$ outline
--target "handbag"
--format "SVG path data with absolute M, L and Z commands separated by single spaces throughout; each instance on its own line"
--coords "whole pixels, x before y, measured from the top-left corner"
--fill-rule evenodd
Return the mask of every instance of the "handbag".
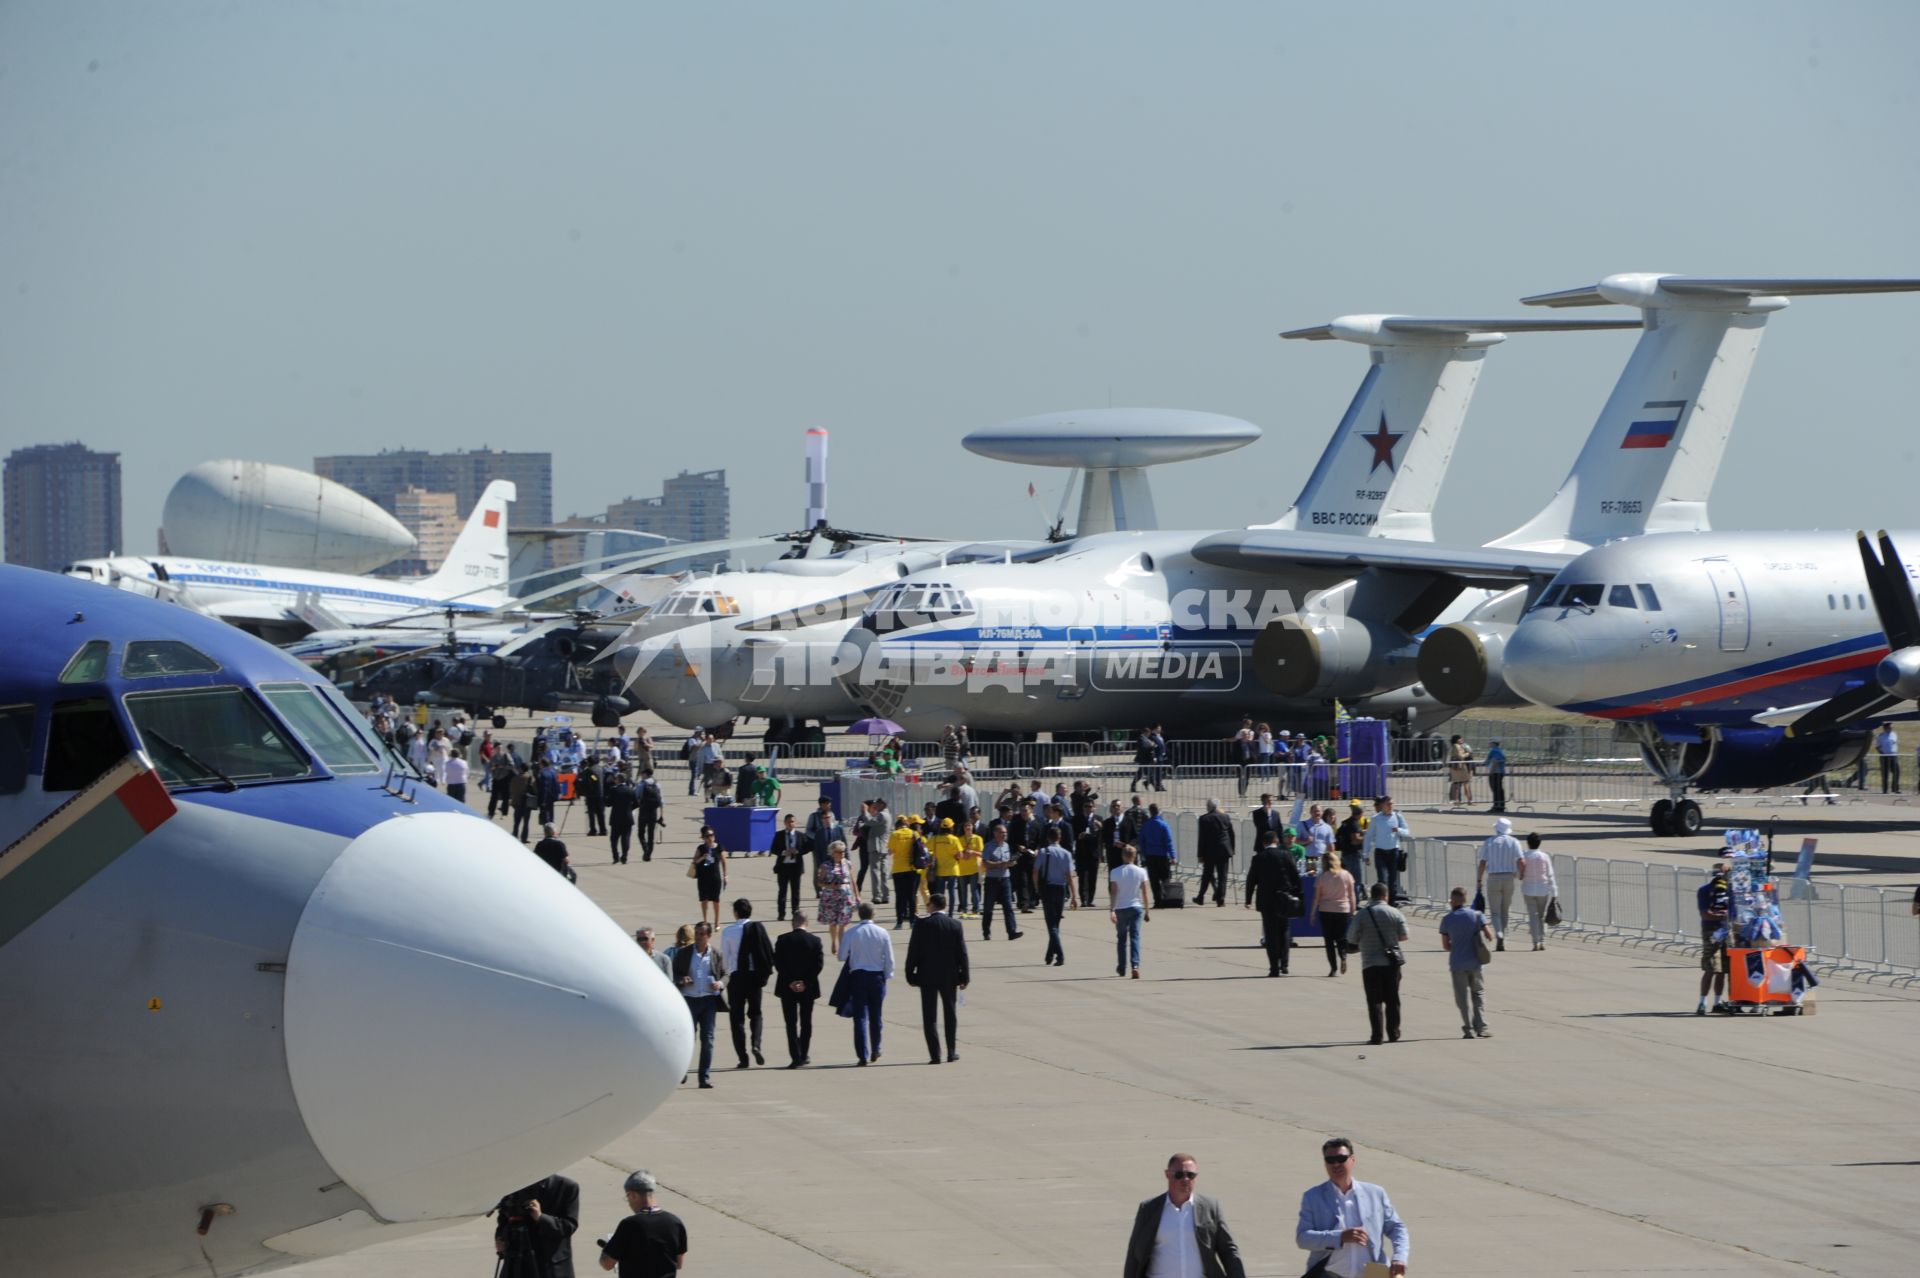
M 1491 963 L 1493 956 L 1493 951 L 1486 940 L 1483 930 L 1476 929 L 1474 936 L 1474 945 L 1477 961 L 1484 966 Z
M 1404 954 L 1397 943 L 1388 944 L 1383 930 L 1378 922 L 1377 913 L 1369 906 L 1364 912 L 1368 915 L 1370 922 L 1384 946 L 1391 966 L 1397 969 L 1403 967 L 1406 961 Z
M 698 857 L 689 863 L 685 876 L 691 879 L 696 879 L 699 874 L 700 861 Z
M 1547 926 L 1554 927 L 1560 926 L 1562 922 L 1562 916 L 1557 897 L 1553 896 L 1549 901 L 1544 914 L 1544 920 Z

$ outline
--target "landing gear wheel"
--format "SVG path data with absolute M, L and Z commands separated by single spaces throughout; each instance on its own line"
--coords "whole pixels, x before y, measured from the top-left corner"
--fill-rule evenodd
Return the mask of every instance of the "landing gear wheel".
M 508 725 L 508 720 L 506 716 L 495 713 L 492 717 L 492 724 L 497 729 L 505 729 Z
M 1698 835 L 1702 826 L 1702 813 L 1698 804 L 1690 800 L 1683 799 L 1674 805 L 1670 822 L 1671 833 L 1681 837 L 1693 837 Z
M 1666 837 L 1672 833 L 1672 819 L 1675 807 L 1674 801 L 1663 799 L 1655 803 L 1650 811 L 1649 822 L 1652 832 L 1657 836 Z

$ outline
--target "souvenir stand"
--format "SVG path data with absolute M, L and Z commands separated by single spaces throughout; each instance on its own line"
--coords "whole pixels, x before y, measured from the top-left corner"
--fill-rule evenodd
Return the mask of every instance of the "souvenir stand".
M 1724 930 L 1728 1004 L 1735 1013 L 1798 1014 L 1808 1010 L 1803 1000 L 1817 983 L 1805 964 L 1805 948 L 1787 944 L 1777 903 L 1777 888 L 1771 877 L 1769 856 L 1759 830 L 1728 830 L 1725 837 L 1731 899 L 1730 916 Z

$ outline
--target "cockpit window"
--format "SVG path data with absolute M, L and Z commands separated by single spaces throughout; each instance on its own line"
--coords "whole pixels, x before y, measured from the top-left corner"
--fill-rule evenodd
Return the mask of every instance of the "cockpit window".
M 71 684 L 97 682 L 105 677 L 107 668 L 110 645 L 107 640 L 97 639 L 85 642 L 69 661 L 58 677 L 58 682 Z
M 370 754 L 355 731 L 322 701 L 315 689 L 303 682 L 260 684 L 261 693 L 281 716 L 293 727 L 309 750 L 331 771 L 338 775 L 362 774 L 380 770 L 376 755 Z
M 1564 590 L 1563 585 L 1555 584 L 1549 586 L 1535 606 L 1541 608 L 1553 607 L 1559 600 Z
M 1657 594 L 1651 584 L 1641 583 L 1636 586 L 1643 610 L 1650 612 L 1659 612 L 1661 608 Z
M 34 706 L 27 705 L 0 708 L 0 795 L 18 794 L 24 790 L 31 760 L 31 744 L 34 721 Z
M 197 786 L 309 776 L 312 768 L 274 722 L 238 687 L 133 693 L 124 697 L 128 713 L 164 782 L 170 786 Z
M 863 627 L 881 633 L 974 615 L 976 609 L 965 591 L 947 584 L 903 583 L 888 588 L 872 604 L 862 621 Z
M 108 702 L 102 698 L 56 702 L 52 712 L 43 779 L 43 789 L 50 792 L 79 790 L 101 776 L 128 754 L 128 747 Z
M 1609 588 L 1607 600 L 1609 606 L 1631 609 L 1636 608 L 1633 590 L 1630 586 L 1623 584 L 1616 584 Z
M 214 673 L 220 670 L 220 664 L 186 643 L 170 640 L 158 641 L 132 641 L 128 643 L 122 660 L 121 673 L 124 678 L 131 679 L 197 673 Z
M 1578 583 L 1569 585 L 1561 602 L 1565 606 L 1594 608 L 1600 605 L 1604 585 L 1597 583 Z

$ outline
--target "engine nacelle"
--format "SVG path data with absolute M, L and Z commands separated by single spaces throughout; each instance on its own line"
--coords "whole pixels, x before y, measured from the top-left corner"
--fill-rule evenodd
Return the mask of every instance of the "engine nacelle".
M 1908 647 L 1892 652 L 1880 662 L 1876 670 L 1876 677 L 1881 687 L 1890 694 L 1905 699 L 1920 699 L 1920 648 Z
M 1503 674 L 1504 649 L 1515 628 L 1511 624 L 1465 621 L 1435 628 L 1422 640 L 1417 663 L 1419 676 L 1428 693 L 1443 704 L 1457 707 L 1516 699 L 1508 689 Z
M 1272 620 L 1255 639 L 1252 656 L 1255 674 L 1264 688 L 1283 698 L 1356 698 L 1405 686 L 1415 681 L 1418 646 L 1411 636 L 1388 624 L 1347 616 L 1301 616 L 1297 614 Z

